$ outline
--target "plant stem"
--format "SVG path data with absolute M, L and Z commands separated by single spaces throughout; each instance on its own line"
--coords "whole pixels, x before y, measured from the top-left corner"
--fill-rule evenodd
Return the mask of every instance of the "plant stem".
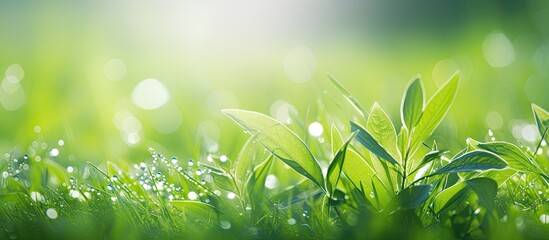
M 410 149 L 408 148 L 406 151 L 405 158 L 404 156 L 403 163 L 403 170 L 401 186 L 401 191 L 403 190 L 405 186 L 405 182 L 407 177 L 407 164 L 409 156 Z

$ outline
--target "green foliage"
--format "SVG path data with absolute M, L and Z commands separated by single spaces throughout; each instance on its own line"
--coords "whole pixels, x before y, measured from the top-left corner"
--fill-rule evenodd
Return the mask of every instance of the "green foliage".
M 483 239 L 505 236 L 501 230 L 513 237 L 540 238 L 549 234 L 548 167 L 547 145 L 542 139 L 533 147 L 502 141 L 478 142 L 468 138 L 466 148 L 448 158 L 450 146 L 432 141 L 434 131 L 449 110 L 457 90 L 459 74 L 455 74 L 426 103 L 421 79 L 415 77 L 406 90 L 400 111 L 401 126 L 393 123 L 387 113 L 375 102 L 368 113 L 341 83 L 331 76 L 330 80 L 358 113 L 351 119 L 340 119 L 320 110 L 315 120 L 326 126 L 328 122 L 331 130 L 321 136 L 301 137 L 308 120 L 302 120 L 297 113 L 294 117 L 296 124 L 285 125 L 264 114 L 242 110 L 224 110 L 225 114 L 251 135 L 234 157 L 211 153 L 183 161 L 175 157 L 169 160 L 153 149 L 149 149 L 151 157 L 144 162 L 134 163 L 105 161 L 102 165 L 62 166 L 44 149 L 39 139 L 26 151 L 19 149 L 5 155 L 0 163 L 0 224 L 6 228 L 6 237 L 33 238 L 157 238 L 162 239 L 223 237 L 228 239 L 299 238 L 320 239 L 363 238 L 366 232 L 377 238 L 400 238 L 405 235 L 420 238 L 450 238 Z M 546 138 L 548 113 L 540 107 L 533 105 L 534 117 L 541 135 Z M 26 226 L 33 227 L 33 232 L 26 231 Z M 337 123 L 349 122 L 348 127 Z M 366 123 L 364 128 L 356 122 Z
M 317 161 L 303 141 L 294 133 L 282 124 L 267 116 L 259 113 L 249 111 L 237 110 L 231 110 L 227 109 L 222 111 L 244 128 L 248 132 L 254 136 L 264 147 L 299 173 L 308 178 L 321 188 L 324 189 L 324 177 Z
M 403 99 L 401 108 L 402 124 L 409 129 L 414 128 L 421 117 L 425 103 L 424 102 L 423 86 L 422 85 L 419 77 L 415 77 L 414 79 L 408 87 Z
M 394 158 L 394 157 L 389 154 L 386 149 L 382 147 L 378 141 L 372 136 L 373 135 L 359 125 L 353 122 L 350 122 L 352 131 L 358 131 L 357 139 L 361 144 L 378 157 L 391 163 L 392 164 L 398 165 L 399 164 Z
M 459 73 L 455 73 L 445 85 L 441 87 L 437 93 L 428 101 L 415 128 L 410 129 L 412 134 L 411 133 L 410 148 L 413 154 L 419 145 L 429 137 L 440 123 L 445 115 L 448 111 L 456 95 L 459 78 Z
M 490 169 L 502 169 L 508 166 L 507 164 L 497 156 L 488 152 L 482 151 L 473 151 L 464 154 L 451 161 L 449 164 L 436 171 L 433 175 L 438 174 L 450 173 L 455 172 L 465 172 L 482 171 Z

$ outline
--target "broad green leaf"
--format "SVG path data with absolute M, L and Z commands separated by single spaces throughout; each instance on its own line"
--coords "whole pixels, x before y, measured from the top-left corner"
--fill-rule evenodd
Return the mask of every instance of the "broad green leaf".
M 251 136 L 246 142 L 241 149 L 237 156 L 236 161 L 234 165 L 234 174 L 235 180 L 239 183 L 244 183 L 246 180 L 249 172 L 252 167 L 252 162 L 254 158 L 256 147 L 254 143 L 255 137 Z
M 426 154 L 422 160 L 421 164 L 417 167 L 419 168 L 424 165 L 434 160 L 441 158 L 444 154 L 448 152 L 447 150 L 435 150 Z
M 312 181 L 303 181 L 287 188 L 275 195 L 270 198 L 270 202 L 274 202 L 279 204 L 279 209 L 284 209 L 294 204 L 301 202 L 306 201 L 312 197 L 316 197 L 321 196 L 322 192 L 318 188 L 314 188 Z
M 184 213 L 188 220 L 200 221 L 205 223 L 210 224 L 217 221 L 218 212 L 216 208 L 209 204 L 197 201 L 183 200 L 174 200 L 169 202 L 172 206 L 180 210 Z
M 464 172 L 481 171 L 491 169 L 502 169 L 508 166 L 507 163 L 497 156 L 487 151 L 478 150 L 476 151 L 469 152 L 451 161 L 451 162 L 435 172 L 433 175 L 445 173 L 458 172 Z
M 289 166 L 299 173 L 312 181 L 324 191 L 324 178 L 320 167 L 316 159 L 302 140 L 294 133 L 285 126 L 270 117 L 260 113 L 249 111 L 233 109 L 226 109 L 222 111 L 256 138 L 265 148 Z
M 399 192 L 396 196 L 389 204 L 387 208 L 383 211 L 391 212 L 397 209 L 403 210 L 410 209 L 415 209 L 421 204 L 425 202 L 429 197 L 433 189 L 433 186 L 429 184 L 425 185 L 417 185 L 406 188 Z
M 486 208 L 493 208 L 493 202 L 495 198 L 497 190 L 497 184 L 494 180 L 487 178 L 475 178 L 457 184 L 444 190 L 437 195 L 433 203 L 433 209 L 436 214 L 441 213 L 451 209 L 452 205 L 457 204 L 462 201 L 466 201 L 468 194 L 472 191 L 477 195 L 478 199 L 480 205 Z
M 348 147 L 343 166 L 343 171 L 345 175 L 357 189 L 364 190 L 367 198 L 370 198 L 369 195 L 373 190 L 372 187 L 372 179 L 376 177 L 376 173 L 368 163 L 356 152 Z M 360 187 L 363 186 L 363 189 Z
M 331 197 L 335 190 L 340 177 L 343 166 L 345 159 L 348 146 L 350 142 L 359 132 L 353 132 L 349 137 L 341 146 L 335 155 L 328 168 L 327 175 L 326 179 L 328 180 L 326 183 L 326 187 Z
M 537 168 L 535 167 L 527 156 L 521 149 L 514 145 L 506 142 L 492 142 L 488 143 L 480 143 L 476 146 L 496 154 L 508 163 L 510 168 L 522 171 L 529 172 L 538 172 Z
M 403 125 L 407 127 L 408 129 L 412 129 L 416 125 L 420 118 L 422 114 L 424 105 L 424 97 L 423 88 L 419 76 L 416 76 L 407 88 L 407 90 L 402 101 L 401 108 L 401 118 Z
M 265 186 L 265 182 L 272 164 L 271 157 L 272 159 L 272 154 L 268 160 L 263 163 L 256 168 L 252 175 L 251 174 L 247 184 L 248 188 L 248 193 L 253 210 L 254 209 L 261 207 L 264 199 Z
M 66 172 L 66 168 L 65 168 L 58 163 L 54 161 L 49 159 L 46 159 L 42 162 L 44 162 L 44 166 L 50 178 L 56 178 L 57 182 L 58 185 L 67 184 L 69 183 L 69 179 Z
M 440 213 L 449 208 L 449 207 L 463 199 L 468 190 L 466 182 L 461 182 L 443 190 L 443 191 L 437 194 L 434 200 L 433 205 L 433 209 L 436 214 Z
M 380 210 L 384 209 L 387 204 L 392 200 L 395 195 L 395 192 L 387 186 L 378 178 L 372 178 L 372 193 L 374 194 L 370 194 L 366 192 L 367 198 L 373 202 L 376 202 L 378 206 L 379 211 Z
M 396 165 L 400 165 L 399 162 L 394 159 L 374 138 L 369 132 L 357 124 L 351 121 L 350 123 L 351 127 L 351 131 L 353 131 L 353 132 L 358 130 L 359 132 L 356 138 L 358 141 L 370 151 L 378 157 Z
M 423 112 L 412 134 L 410 146 L 412 153 L 419 147 L 421 143 L 427 139 L 434 131 L 448 111 L 455 97 L 458 85 L 459 77 L 460 76 L 457 71 L 444 86 L 442 86 L 428 102 L 425 107 Z
M 260 165 L 267 160 L 267 154 L 270 155 L 270 153 L 265 153 L 262 146 L 258 146 L 260 145 L 252 135 L 247 141 L 242 148 L 237 157 L 233 168 L 234 172 L 234 177 L 236 178 L 237 182 L 241 184 L 245 183 L 251 173 L 252 173 L 255 166 Z
M 342 94 L 351 104 L 363 117 L 369 116 L 367 111 L 358 101 L 335 77 L 330 74 L 328 74 L 329 77 L 332 83 Z
M 497 170 L 490 170 L 486 171 L 479 175 L 479 177 L 484 177 L 489 178 L 495 181 L 499 187 L 509 179 L 515 175 L 518 171 L 514 169 L 510 168 L 507 169 Z
M 395 129 L 390 119 L 386 113 L 382 109 L 376 101 L 372 108 L 367 124 L 366 129 L 379 144 L 396 160 L 400 163 L 400 159 L 401 159 L 397 144 L 397 137 Z
M 489 211 L 493 208 L 493 204 L 497 193 L 497 189 L 498 185 L 494 180 L 487 178 L 475 178 L 478 180 L 472 181 L 466 181 L 467 185 L 475 192 L 478 197 L 480 205 L 484 207 Z
M 532 108 L 538 129 L 540 133 L 544 137 L 546 141 L 549 141 L 549 134 L 548 130 L 549 126 L 549 112 L 548 112 L 542 108 L 535 104 L 532 104 Z

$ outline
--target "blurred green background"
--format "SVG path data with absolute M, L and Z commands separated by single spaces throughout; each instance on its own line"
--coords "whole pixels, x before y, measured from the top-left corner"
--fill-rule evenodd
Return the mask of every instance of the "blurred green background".
M 247 136 L 219 111 L 223 108 L 239 108 L 263 112 L 284 121 L 293 110 L 309 124 L 325 111 L 337 114 L 328 102 L 335 101 L 351 109 L 327 79 L 326 72 L 333 74 L 368 108 L 377 100 L 398 126 L 401 96 L 409 80 L 417 74 L 421 74 L 428 97 L 456 70 L 463 72 L 458 97 L 435 137 L 444 148 L 456 149 L 464 145 L 467 137 L 487 141 L 489 128 L 496 138 L 532 142 L 537 138 L 529 103 L 534 102 L 547 109 L 549 105 L 549 1 L 447 1 L 425 0 L 403 1 L 388 0 L 344 1 L 304 0 L 246 1 L 1 1 L 0 5 L 0 150 L 7 152 L 15 149 L 22 152 L 39 137 L 49 144 L 45 149 L 61 148 L 58 160 L 64 162 L 143 161 L 148 154 L 147 147 L 154 147 L 168 154 L 196 158 L 209 152 L 234 157 Z

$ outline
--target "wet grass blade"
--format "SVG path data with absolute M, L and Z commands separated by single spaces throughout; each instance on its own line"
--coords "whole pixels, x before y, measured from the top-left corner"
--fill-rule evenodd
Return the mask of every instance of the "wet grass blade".
M 333 75 L 329 74 L 328 75 L 332 83 L 342 94 L 351 104 L 363 117 L 367 117 L 368 116 L 368 112 L 367 111 L 358 101 Z

